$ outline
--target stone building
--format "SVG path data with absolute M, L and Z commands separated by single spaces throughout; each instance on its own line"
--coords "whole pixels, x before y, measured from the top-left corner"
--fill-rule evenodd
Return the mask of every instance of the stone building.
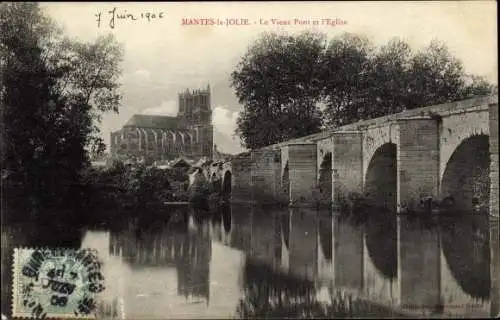
M 178 94 L 178 102 L 179 110 L 176 117 L 168 116 L 146 115 L 136 114 L 128 120 L 120 130 L 111 133 L 110 151 L 113 158 L 130 159 L 134 160 L 148 159 L 149 161 L 170 160 L 180 157 L 197 160 L 202 157 L 213 158 L 213 133 L 210 86 L 205 89 L 193 90 L 187 90 Z

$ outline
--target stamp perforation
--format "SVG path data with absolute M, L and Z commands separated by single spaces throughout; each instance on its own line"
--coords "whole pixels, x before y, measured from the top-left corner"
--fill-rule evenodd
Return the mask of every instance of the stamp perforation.
M 46 247 L 28 248 L 14 248 L 12 270 L 12 289 L 11 310 L 14 318 L 64 318 L 91 319 L 95 318 L 96 296 L 104 290 L 103 278 L 100 268 L 102 264 L 97 255 L 97 250 L 86 248 L 77 249 L 73 248 L 50 248 Z

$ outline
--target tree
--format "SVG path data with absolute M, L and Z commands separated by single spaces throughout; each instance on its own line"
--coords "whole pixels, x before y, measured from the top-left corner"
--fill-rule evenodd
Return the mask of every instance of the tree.
M 97 124 L 103 112 L 118 111 L 120 96 L 117 92 L 118 88 L 117 80 L 122 53 L 121 47 L 110 37 L 101 38 L 93 43 L 84 43 L 68 39 L 50 18 L 46 17 L 37 3 L 2 3 L 0 9 L 0 41 L 2 76 L 2 173 L 21 186 L 31 198 L 38 198 L 37 201 L 60 202 L 71 195 L 70 189 L 72 185 L 78 184 L 80 170 L 89 162 L 89 151 L 102 150 L 102 141 L 99 137 Z
M 316 104 L 321 98 L 320 63 L 323 47 L 324 35 L 306 32 L 296 36 L 289 36 L 285 34 L 266 33 L 250 47 L 231 75 L 231 83 L 241 104 L 244 108 L 237 121 L 237 129 L 242 138 L 244 145 L 249 148 L 256 148 L 319 131 L 321 124 L 320 112 Z
M 339 37 L 332 39 L 329 43 L 321 62 L 324 70 L 321 79 L 323 87 L 322 95 L 325 97 L 326 107 L 324 112 L 326 124 L 336 126 L 346 124 L 357 120 L 363 117 L 363 108 L 366 104 L 369 93 L 368 89 L 372 86 L 375 79 L 370 78 L 370 71 L 374 47 L 367 37 L 346 33 Z
M 465 74 L 461 61 L 451 55 L 445 44 L 434 39 L 427 48 L 418 52 L 411 58 L 410 65 L 410 85 L 409 96 L 411 103 L 410 108 L 413 108 L 459 100 L 462 98 L 462 91 L 464 88 L 464 80 Z
M 476 96 L 492 94 L 496 89 L 483 78 L 466 74 L 461 61 L 452 55 L 444 43 L 434 40 L 423 50 L 413 52 L 408 44 L 400 39 L 394 38 L 380 48 L 375 48 L 367 38 L 347 34 L 333 39 L 330 43 L 325 63 L 329 72 L 324 76 L 325 86 L 323 94 L 326 100 L 325 125 L 334 127 L 366 119 L 370 119 L 411 109 L 466 99 Z
M 32 3 L 20 4 L 12 4 L 2 3 L 0 9 L 0 42 L 2 66 L 2 148 L 2 166 L 3 176 L 14 178 L 24 185 L 35 189 L 39 187 L 39 179 L 29 179 L 30 173 L 34 173 L 35 167 L 34 162 L 39 159 L 42 152 L 46 149 L 43 142 L 45 122 L 42 115 L 43 111 L 53 107 L 54 97 L 50 89 L 53 83 L 48 71 L 43 62 L 41 56 L 42 52 L 38 44 L 41 36 L 47 34 L 47 23 L 43 18 L 37 5 Z M 35 23 L 37 27 L 35 32 Z
M 361 120 L 374 118 L 415 108 L 471 98 L 475 96 L 493 94 L 498 90 L 481 77 L 466 74 L 461 61 L 451 54 L 445 44 L 435 40 L 421 50 L 414 52 L 406 42 L 395 37 L 378 48 L 365 36 L 346 33 L 326 41 L 324 34 L 306 32 L 297 36 L 272 33 L 263 34 L 248 50 L 232 74 L 232 85 L 243 108 L 237 122 L 237 131 L 246 147 L 253 149 L 317 132 L 322 126 L 337 127 Z M 326 107 L 321 112 L 317 106 L 321 102 Z
M 87 128 L 88 132 L 86 144 L 92 153 L 101 154 L 105 149 L 99 130 L 96 124 L 100 122 L 102 113 L 111 111 L 118 113 L 121 96 L 118 91 L 119 87 L 118 78 L 121 73 L 119 66 L 123 56 L 122 46 L 115 41 L 112 35 L 100 37 L 94 42 L 84 43 L 72 40 L 66 37 L 61 36 L 61 31 L 58 30 L 52 34 L 55 40 L 45 43 L 45 58 L 53 73 L 57 78 L 56 88 L 59 94 L 73 101 L 90 106 L 89 115 L 93 121 L 92 125 Z
M 410 102 L 407 98 L 410 87 L 410 82 L 409 71 L 411 55 L 411 49 L 407 43 L 397 38 L 393 38 L 387 44 L 380 47 L 371 60 L 371 67 L 369 71 L 371 81 L 367 89 L 367 96 L 370 97 L 367 107 L 363 115 L 363 119 L 371 118 L 400 112 L 408 108 Z
M 464 79 L 465 87 L 461 93 L 461 99 L 466 99 L 478 96 L 494 95 L 498 95 L 498 86 L 490 83 L 483 77 L 467 74 Z

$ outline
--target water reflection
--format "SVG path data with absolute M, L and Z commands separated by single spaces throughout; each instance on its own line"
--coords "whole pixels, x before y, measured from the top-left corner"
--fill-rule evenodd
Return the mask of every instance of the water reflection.
M 442 251 L 446 262 L 445 267 L 446 276 L 451 276 L 453 280 L 448 283 L 458 284 L 459 288 L 445 286 L 445 299 L 464 299 L 459 295 L 466 295 L 478 300 L 485 300 L 490 298 L 490 241 L 489 218 L 487 215 L 477 214 L 479 215 L 464 215 L 455 218 L 453 223 L 446 223 L 442 224 L 441 232 L 442 244 Z
M 397 257 L 398 253 L 397 248 L 397 222 L 395 214 L 384 210 L 377 210 L 367 214 L 367 219 L 364 225 L 364 249 L 365 253 L 364 264 L 364 275 L 365 293 L 372 298 L 388 304 L 393 304 L 397 303 Z
M 2 231 L 2 283 L 12 283 L 10 269 L 13 247 L 25 246 L 89 247 L 98 249 L 104 262 L 106 289 L 99 305 L 99 313 L 108 317 L 136 319 L 262 317 L 331 317 L 392 317 L 396 309 L 422 316 L 437 315 L 488 316 L 490 289 L 490 250 L 497 250 L 490 245 L 490 225 L 487 217 L 481 215 L 449 216 L 445 218 L 422 220 L 381 212 L 366 212 L 362 220 L 325 211 L 295 208 L 271 209 L 252 207 L 223 206 L 211 214 L 196 211 L 188 207 L 174 208 L 132 219 L 117 221 L 108 229 L 88 227 L 83 230 L 67 227 L 54 231 L 54 226 L 14 226 Z M 10 286 L 2 285 L 2 311 L 9 315 Z M 474 306 L 468 311 L 455 306 L 468 304 Z
M 328 215 L 321 215 L 318 220 L 319 235 L 319 239 L 321 251 L 326 261 L 331 262 L 332 260 L 332 254 L 333 226 L 331 217 Z
M 280 235 L 280 226 L 278 217 L 283 212 L 273 212 L 272 214 L 258 208 L 252 208 L 252 218 L 251 239 L 249 251 L 249 257 L 254 260 L 268 265 L 275 269 L 281 266 L 281 249 L 282 243 Z
M 404 216 L 397 217 L 397 243 L 398 247 L 397 254 L 397 287 L 394 299 L 396 303 L 406 309 L 417 309 L 418 312 L 430 315 L 440 312 L 440 254 L 439 231 L 437 221 L 427 221 Z
M 362 292 L 363 288 L 365 274 L 364 257 L 364 233 L 363 226 L 353 219 L 339 215 L 332 216 L 333 224 L 333 251 L 334 273 L 334 282 L 335 286 L 349 289 Z
M 318 248 L 317 244 L 318 236 L 316 226 L 316 210 L 298 208 L 296 209 L 291 209 L 290 254 L 290 272 L 297 276 L 308 279 L 314 279 L 317 275 L 317 270 Z
M 377 270 L 387 279 L 394 279 L 397 275 L 397 224 L 396 215 L 388 211 L 377 211 L 368 214 L 365 229 L 365 241 L 369 257 Z
M 318 250 L 317 248 L 318 256 L 318 276 L 321 281 L 331 281 L 334 275 L 333 254 L 333 223 L 332 218 L 329 211 L 325 212 L 321 212 L 317 218 Z
M 299 280 L 300 278 L 291 277 L 284 274 L 277 274 L 273 268 L 269 266 L 251 259 L 244 265 L 243 280 L 244 296 L 237 308 L 238 315 L 243 318 L 252 317 L 262 318 L 271 316 L 274 317 L 294 317 L 301 316 L 305 305 L 312 303 L 315 292 L 315 288 L 312 282 Z M 292 303 L 296 305 L 295 308 L 289 308 Z
M 144 222 L 131 224 L 119 233 L 111 233 L 110 246 L 109 250 L 111 257 L 119 257 L 123 262 L 122 269 L 132 269 L 130 284 L 132 288 L 125 300 L 127 312 L 132 318 L 153 316 L 148 313 L 153 311 L 154 315 L 170 317 L 171 313 L 176 313 L 182 298 L 186 304 L 201 302 L 208 305 L 210 298 L 209 282 L 211 251 L 211 241 L 208 221 L 202 217 L 191 214 L 186 210 L 178 209 L 171 220 L 164 222 L 160 220 L 150 222 L 147 227 Z M 145 303 L 149 306 L 140 311 L 145 304 L 143 297 L 151 296 L 163 296 L 172 302 L 155 304 Z M 167 289 L 175 290 L 177 297 Z M 161 308 L 158 312 L 153 310 Z
M 230 241 L 230 246 L 245 253 L 249 253 L 251 247 L 252 231 L 253 207 L 245 206 L 240 206 L 236 207 L 233 207 L 232 212 L 233 213 L 231 219 L 233 224 Z
M 224 231 L 228 234 L 229 234 L 231 230 L 232 222 L 231 217 L 232 219 L 231 210 L 231 206 L 226 206 L 221 206 L 219 212 L 221 212 L 223 225 L 224 227 Z

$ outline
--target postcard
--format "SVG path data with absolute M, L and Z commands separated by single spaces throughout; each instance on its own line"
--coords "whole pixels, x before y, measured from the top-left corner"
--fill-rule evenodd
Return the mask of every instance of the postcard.
M 299 318 L 496 317 L 500 316 L 497 9 L 494 1 L 221 2 L 5 2 L 0 5 L 1 143 L 2 319 L 170 319 Z

